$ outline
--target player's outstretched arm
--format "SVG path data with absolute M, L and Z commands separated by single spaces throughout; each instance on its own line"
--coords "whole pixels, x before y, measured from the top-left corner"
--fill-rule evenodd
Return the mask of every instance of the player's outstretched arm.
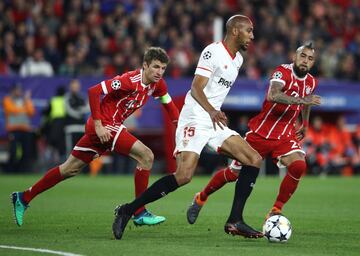
M 271 80 L 270 87 L 267 97 L 268 100 L 273 102 L 291 105 L 294 104 L 299 105 L 301 104 L 313 106 L 311 105 L 320 105 L 321 103 L 321 97 L 317 95 L 309 95 L 303 98 L 299 97 L 292 96 L 286 95 L 282 90 L 283 86 L 282 82 L 272 81 Z
M 222 130 L 224 126 L 227 126 L 227 118 L 225 114 L 221 111 L 215 109 L 209 102 L 204 92 L 203 91 L 207 83 L 209 78 L 203 76 L 197 75 L 195 75 L 195 76 L 192 83 L 191 90 L 191 94 L 192 96 L 202 107 L 210 116 L 211 120 L 212 120 L 214 129 L 216 130 L 216 123 Z

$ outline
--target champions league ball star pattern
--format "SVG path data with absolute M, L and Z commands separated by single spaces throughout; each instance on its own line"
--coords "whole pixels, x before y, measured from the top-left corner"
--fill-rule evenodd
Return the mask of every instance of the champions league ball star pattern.
M 287 242 L 291 236 L 292 232 L 292 229 L 290 221 L 285 217 L 281 215 L 274 215 L 267 219 L 263 227 L 263 229 L 264 237 L 270 242 Z

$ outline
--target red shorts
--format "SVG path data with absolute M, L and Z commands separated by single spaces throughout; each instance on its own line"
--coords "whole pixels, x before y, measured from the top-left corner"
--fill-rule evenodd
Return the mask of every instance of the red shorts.
M 96 134 L 94 126 L 92 119 L 89 119 L 86 125 L 85 129 L 85 133 L 83 137 L 79 140 L 73 149 L 71 153 L 73 156 L 85 162 L 86 163 L 90 163 L 93 159 L 102 155 L 107 151 L 113 151 L 119 154 L 128 156 L 131 149 L 134 144 L 137 140 L 137 138 L 128 132 L 125 126 L 121 125 L 119 126 L 105 125 L 103 126 L 111 132 L 111 139 L 107 142 L 103 144 L 100 140 Z
M 280 157 L 288 155 L 295 152 L 299 152 L 305 154 L 300 145 L 298 141 L 293 137 L 286 138 L 279 140 L 272 140 L 266 139 L 259 135 L 251 131 L 246 135 L 245 139 L 253 149 L 255 149 L 261 156 L 264 160 L 267 157 L 271 157 L 275 163 L 280 167 L 283 167 L 279 161 Z M 241 164 L 234 160 L 231 164 L 231 168 L 240 169 Z

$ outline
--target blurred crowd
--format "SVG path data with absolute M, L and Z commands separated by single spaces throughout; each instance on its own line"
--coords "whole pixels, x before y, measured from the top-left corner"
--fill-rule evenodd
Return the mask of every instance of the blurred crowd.
M 307 154 L 307 161 L 309 166 L 309 170 L 314 174 L 326 175 L 331 174 L 342 174 L 347 175 L 353 173 L 360 174 L 360 126 L 358 126 L 356 131 L 352 134 L 346 126 L 346 119 L 341 115 L 337 118 L 335 123 L 325 123 L 319 115 L 312 118 L 312 124 L 304 141 L 303 144 L 304 149 Z
M 8 139 L 8 160 L 4 169 L 10 171 L 32 171 L 38 159 L 44 162 L 61 162 L 71 150 L 77 140 L 82 136 L 84 129 L 84 123 L 89 112 L 87 100 L 81 93 L 81 85 L 78 79 L 73 79 L 68 86 L 59 86 L 56 91 L 56 94 L 48 100 L 47 107 L 43 109 L 42 113 L 41 124 L 35 129 L 32 127 L 31 120 L 34 116 L 35 110 L 31 96 L 31 91 L 24 89 L 20 83 L 16 83 L 10 88 L 10 92 L 3 99 L 3 108 L 6 121 L 6 128 Z
M 359 66 L 360 62 L 360 9 L 358 0 L 291 0 L 287 1 L 273 0 L 255 1 L 237 0 L 205 0 L 201 1 L 191 0 L 69 0 L 2 0 L 0 6 L 0 75 L 19 74 L 23 76 L 39 75 L 50 76 L 55 74 L 64 76 L 97 75 L 113 76 L 138 67 L 142 62 L 141 57 L 144 49 L 151 45 L 161 46 L 167 50 L 171 58 L 171 62 L 167 75 L 172 77 L 191 76 L 201 51 L 206 45 L 213 41 L 213 22 L 216 17 L 220 17 L 224 20 L 237 12 L 251 17 L 255 27 L 255 40 L 248 53 L 240 75 L 253 79 L 265 78 L 278 64 L 291 62 L 291 52 L 303 42 L 313 40 L 318 51 L 318 62 L 312 73 L 320 77 L 353 80 L 358 80 L 360 76 Z

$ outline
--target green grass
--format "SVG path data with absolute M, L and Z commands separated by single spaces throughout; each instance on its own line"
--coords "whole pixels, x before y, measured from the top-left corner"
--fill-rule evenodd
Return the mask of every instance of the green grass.
M 229 184 L 209 199 L 196 224 L 192 225 L 187 224 L 185 213 L 194 193 L 205 185 L 209 177 L 195 177 L 191 183 L 147 207 L 153 212 L 167 217 L 167 221 L 159 226 L 151 227 L 136 227 L 130 222 L 121 241 L 112 239 L 111 226 L 113 219 L 113 209 L 117 204 L 129 201 L 133 198 L 133 181 L 131 176 L 102 176 L 94 177 L 80 176 L 64 182 L 35 199 L 26 213 L 24 224 L 20 229 L 15 225 L 12 218 L 12 209 L 8 198 L 12 191 L 24 189 L 36 181 L 40 176 L 10 176 L 0 175 L 0 245 L 8 245 L 56 250 L 86 255 L 169 255 L 173 256 L 200 255 L 350 255 L 360 255 L 359 235 L 360 225 L 360 178 L 304 178 L 297 192 L 284 209 L 284 213 L 293 223 L 293 235 L 287 244 L 269 244 L 265 239 L 252 240 L 226 235 L 223 230 L 224 223 L 229 213 L 233 196 L 234 184 Z M 276 195 L 280 181 L 278 178 L 259 178 L 254 191 L 247 204 L 245 215 L 249 224 L 260 229 L 265 215 L 272 205 Z M 39 253 L 0 249 L 0 255 L 39 255 Z

